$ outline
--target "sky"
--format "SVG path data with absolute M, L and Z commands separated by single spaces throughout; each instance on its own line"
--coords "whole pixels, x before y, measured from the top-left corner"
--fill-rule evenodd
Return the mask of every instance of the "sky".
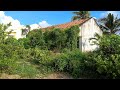
M 73 16 L 75 15 L 71 12 L 75 12 L 73 11 L 0 11 L 0 23 L 2 23 L 6 24 L 10 22 L 12 22 L 12 24 L 13 28 L 17 28 L 21 26 L 29 25 L 34 28 L 37 27 L 38 23 L 41 27 L 47 27 L 53 25 L 62 24 L 68 22 L 70 22 L 72 17 Z M 103 17 L 107 15 L 107 13 L 111 13 L 117 16 L 119 13 L 120 15 L 120 11 L 90 11 L 91 16 L 98 19 Z

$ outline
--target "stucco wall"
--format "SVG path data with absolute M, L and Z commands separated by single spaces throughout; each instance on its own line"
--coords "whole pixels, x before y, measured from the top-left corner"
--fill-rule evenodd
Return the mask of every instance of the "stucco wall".
M 22 38 L 22 34 L 21 36 L 22 32 L 22 30 L 21 29 L 7 29 L 6 32 L 10 32 L 12 30 L 12 32 L 8 35 L 12 36 L 17 39 Z
M 16 30 L 16 37 L 15 35 L 16 39 L 23 38 L 21 37 L 22 31 L 22 30 Z
M 82 36 L 82 41 L 79 41 L 80 48 L 81 46 L 82 48 L 82 52 L 88 51 L 92 51 L 96 49 L 94 48 L 98 48 L 97 47 L 96 45 L 91 45 L 90 40 L 89 39 L 94 37 L 95 33 L 99 33 L 97 34 L 102 35 L 102 31 L 101 30 L 93 18 L 92 18 L 86 22 L 82 25 L 80 27 L 80 34 L 78 35 Z

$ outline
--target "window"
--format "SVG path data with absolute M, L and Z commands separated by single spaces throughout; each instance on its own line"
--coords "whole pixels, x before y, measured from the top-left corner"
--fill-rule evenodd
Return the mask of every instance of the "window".
M 79 41 L 80 37 L 77 37 L 77 48 L 79 48 Z
M 78 47 L 81 51 L 82 49 L 82 37 L 80 35 L 77 39 L 77 49 Z

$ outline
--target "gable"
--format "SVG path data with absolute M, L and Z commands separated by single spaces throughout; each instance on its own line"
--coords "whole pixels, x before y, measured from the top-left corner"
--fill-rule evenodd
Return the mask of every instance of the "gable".
M 90 19 L 81 25 L 79 27 L 81 32 L 80 32 L 79 36 L 87 37 L 90 36 L 94 36 L 95 33 L 97 33 L 101 35 L 102 35 L 102 31 L 97 23 L 94 18 L 92 18 Z

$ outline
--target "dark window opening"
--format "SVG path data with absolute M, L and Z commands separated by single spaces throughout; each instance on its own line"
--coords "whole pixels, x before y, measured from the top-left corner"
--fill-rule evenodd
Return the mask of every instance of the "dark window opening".
M 79 41 L 80 37 L 77 37 L 77 48 L 79 48 Z

